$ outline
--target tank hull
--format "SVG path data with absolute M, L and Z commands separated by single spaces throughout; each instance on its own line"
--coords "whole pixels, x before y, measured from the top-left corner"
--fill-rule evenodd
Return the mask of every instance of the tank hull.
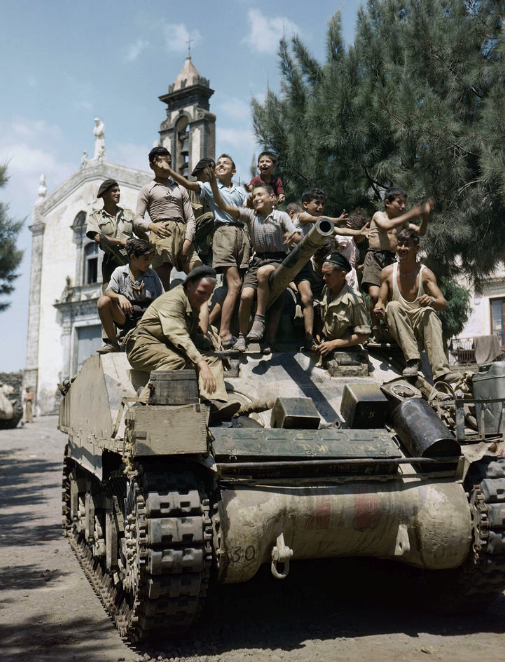
M 282 488 L 261 486 L 224 489 L 218 508 L 219 525 L 219 580 L 228 584 L 250 580 L 262 564 L 271 562 L 273 550 L 281 533 L 286 544 L 292 551 L 291 560 L 358 556 L 397 560 L 425 569 L 445 569 L 460 566 L 467 556 L 471 545 L 471 516 L 468 500 L 460 483 L 452 481 L 392 480 L 382 483 L 356 480 L 344 484 L 313 486 L 286 485 Z

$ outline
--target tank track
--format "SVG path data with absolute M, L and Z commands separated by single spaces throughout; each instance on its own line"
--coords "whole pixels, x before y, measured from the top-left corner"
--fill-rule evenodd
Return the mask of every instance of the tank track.
M 73 461 L 65 459 L 63 479 L 63 526 L 72 548 L 91 585 L 123 637 L 135 641 L 162 636 L 180 635 L 196 621 L 203 608 L 208 588 L 212 561 L 212 532 L 209 514 L 209 502 L 193 472 L 185 466 L 159 462 L 159 458 L 156 466 L 145 463 L 137 465 L 129 475 L 124 514 L 124 537 L 119 538 L 118 567 L 108 573 L 103 559 L 94 555 L 94 548 L 86 540 L 81 527 L 70 519 L 71 486 Z M 111 488 L 100 484 L 101 494 Z
M 467 486 L 473 521 L 473 540 L 471 550 L 464 564 L 455 570 L 441 571 L 432 571 L 428 576 L 428 588 L 430 593 L 427 597 L 437 611 L 471 612 L 486 607 L 494 601 L 505 588 L 505 459 L 492 456 L 485 456 L 481 461 L 472 465 Z

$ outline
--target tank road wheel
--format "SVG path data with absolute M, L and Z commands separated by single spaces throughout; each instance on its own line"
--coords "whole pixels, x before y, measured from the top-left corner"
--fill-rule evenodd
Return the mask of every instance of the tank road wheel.
M 12 418 L 5 420 L 0 420 L 0 429 L 12 429 L 16 428 L 16 427 L 23 416 L 23 410 L 22 403 L 18 400 L 11 402 L 13 409 L 13 414 Z
M 505 589 L 505 459 L 485 455 L 483 459 L 471 466 L 465 487 L 469 495 L 473 522 L 473 540 L 471 550 L 464 564 L 455 570 L 433 571 L 425 574 L 429 603 L 435 611 L 472 612 L 489 606 Z
M 209 512 L 209 502 L 192 471 L 181 466 L 169 465 L 162 466 L 158 463 L 155 467 L 145 464 L 132 473 L 125 501 L 125 531 L 121 543 L 118 562 L 122 587 L 117 607 L 116 622 L 121 635 L 135 641 L 161 634 L 165 636 L 181 634 L 193 624 L 201 613 L 207 592 L 212 561 L 212 533 Z

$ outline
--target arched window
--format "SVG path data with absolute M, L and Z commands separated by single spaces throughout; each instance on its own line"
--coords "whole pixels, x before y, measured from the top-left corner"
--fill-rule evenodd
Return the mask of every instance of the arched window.
M 74 230 L 79 227 L 84 226 L 86 222 L 86 212 L 84 211 L 80 211 L 76 216 L 73 223 L 72 227 Z
M 84 284 L 92 284 L 98 282 L 98 260 L 99 254 L 97 242 L 89 242 L 84 249 L 84 272 L 83 276 Z
M 177 122 L 176 131 L 176 168 L 179 173 L 184 176 L 188 176 L 189 172 L 189 128 L 188 119 L 186 116 L 182 116 Z

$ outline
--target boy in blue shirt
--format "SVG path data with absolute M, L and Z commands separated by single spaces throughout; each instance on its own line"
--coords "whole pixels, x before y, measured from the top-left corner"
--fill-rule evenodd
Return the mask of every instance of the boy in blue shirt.
M 208 202 L 214 214 L 213 261 L 212 265 L 215 270 L 224 274 L 228 291 L 222 304 L 220 328 L 220 337 L 223 348 L 231 348 L 236 341 L 231 332 L 231 322 L 234 310 L 237 303 L 242 285 L 242 273 L 248 268 L 250 247 L 246 226 L 243 221 L 232 216 L 219 208 L 215 201 L 209 179 L 209 171 L 210 165 L 204 164 L 207 160 L 203 158 L 191 173 L 199 179 L 195 182 L 191 182 L 171 169 L 170 176 L 187 189 L 196 193 L 200 199 Z M 235 185 L 232 181 L 236 168 L 234 161 L 228 154 L 222 154 L 216 162 L 214 171 L 219 191 L 226 203 L 234 207 L 242 207 L 249 195 L 243 187 Z

